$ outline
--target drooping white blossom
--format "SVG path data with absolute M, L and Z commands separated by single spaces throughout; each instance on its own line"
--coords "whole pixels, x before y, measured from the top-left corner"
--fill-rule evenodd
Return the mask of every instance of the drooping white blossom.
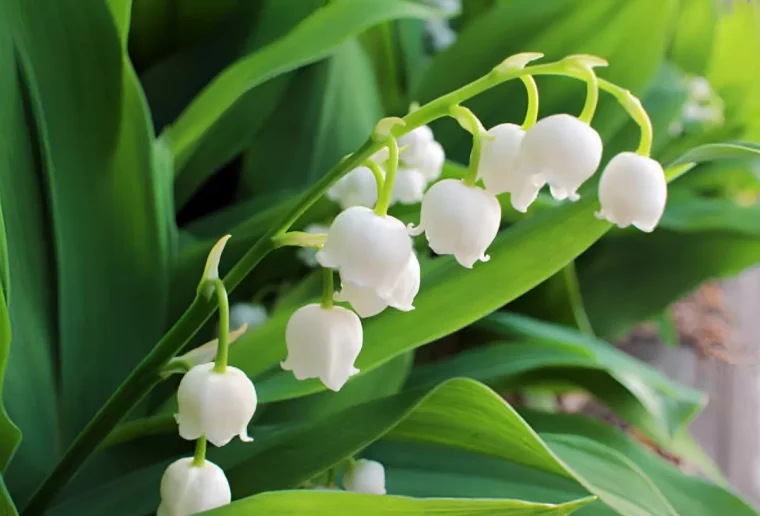
M 175 417 L 179 425 L 180 436 L 185 439 L 194 440 L 205 435 L 209 442 L 219 447 L 226 445 L 236 435 L 246 442 L 253 440 L 247 435 L 247 426 L 255 411 L 257 404 L 257 395 L 253 384 L 244 372 L 234 367 L 228 366 L 223 373 L 214 371 L 214 362 L 193 367 L 181 380 L 178 390 L 178 412 Z
M 429 126 L 424 125 L 414 129 L 398 138 L 398 143 L 399 147 L 404 148 L 401 158 L 404 163 L 410 166 L 418 166 L 424 163 L 429 149 L 429 145 L 434 139 L 433 133 Z
M 521 144 L 516 164 L 519 174 L 532 176 L 534 185 L 539 187 L 547 183 L 555 199 L 562 200 L 567 198 L 574 201 L 578 199 L 577 189 L 593 175 L 600 163 L 603 147 L 601 138 L 597 132 L 587 124 L 570 115 L 561 114 L 550 116 L 540 120 L 526 132 Z
M 367 318 L 378 314 L 389 306 L 402 311 L 414 310 L 413 301 L 419 291 L 420 283 L 420 265 L 416 255 L 412 253 L 406 267 L 398 279 L 391 296 L 384 298 L 379 295 L 375 289 L 357 286 L 344 280 L 341 285 L 341 291 L 336 293 L 335 300 L 349 303 L 360 317 Z
M 439 178 L 442 172 L 443 166 L 445 162 L 445 152 L 441 144 L 434 139 L 427 144 L 422 162 L 416 166 L 428 183 Z
M 397 203 L 406 204 L 415 204 L 422 200 L 427 182 L 421 171 L 415 168 L 399 167 L 392 190 L 391 197 L 391 204 Z
M 599 185 L 599 197 L 601 209 L 596 215 L 622 227 L 633 225 L 644 232 L 651 232 L 657 225 L 664 211 L 667 198 L 667 184 L 662 165 L 653 159 L 630 152 L 623 152 L 611 159 L 602 173 Z
M 354 207 L 346 210 L 337 216 L 329 230 L 326 243 L 316 256 L 320 266 L 338 269 L 342 281 L 350 282 L 357 286 L 376 289 L 379 295 L 385 298 L 391 297 L 397 281 L 406 266 L 412 253 L 412 243 L 403 223 L 394 217 L 377 215 L 370 209 L 363 207 Z
M 481 155 L 478 168 L 478 177 L 482 179 L 487 191 L 496 195 L 509 192 L 512 205 L 517 211 L 524 212 L 537 197 L 541 185 L 536 185 L 532 176 L 517 169 L 517 160 L 521 144 L 526 133 L 519 125 L 504 123 L 489 129 L 487 133 L 489 137 L 483 139 Z
M 376 203 L 378 198 L 377 183 L 374 175 L 368 167 L 360 166 L 348 173 L 329 189 L 326 196 L 340 205 L 342 209 L 346 209 L 355 206 L 373 207 Z
M 343 476 L 343 484 L 346 490 L 354 492 L 372 494 L 382 495 L 386 494 L 385 479 L 385 470 L 383 465 L 379 462 L 365 459 L 360 459 L 351 467 L 346 472 Z
M 425 195 L 422 204 L 420 226 L 409 231 L 413 235 L 420 234 L 424 231 L 431 249 L 436 253 L 442 255 L 451 254 L 464 267 L 471 268 L 477 260 L 486 261 L 490 258 L 485 253 L 497 234 L 501 218 L 501 206 L 494 195 L 477 186 L 469 186 L 458 180 L 452 179 L 445 179 L 432 186 Z
M 192 458 L 182 458 L 171 464 L 166 470 L 162 478 L 160 486 L 161 502 L 157 511 L 157 516 L 187 516 L 220 507 L 229 504 L 231 500 L 231 490 L 227 479 L 222 469 L 207 460 L 200 466 L 194 466 Z
M 301 247 L 295 252 L 300 261 L 309 267 L 316 267 L 318 264 L 316 258 L 317 249 L 312 247 Z M 305 232 L 311 234 L 327 234 L 329 230 L 329 227 L 319 224 L 311 224 L 304 229 Z
M 339 391 L 351 376 L 359 372 L 353 365 L 362 348 L 363 336 L 361 322 L 358 316 L 350 310 L 336 306 L 325 308 L 318 304 L 309 304 L 297 310 L 289 319 L 286 329 L 286 339 L 288 356 L 280 365 L 285 371 L 292 371 L 297 379 L 319 378 L 329 390 Z

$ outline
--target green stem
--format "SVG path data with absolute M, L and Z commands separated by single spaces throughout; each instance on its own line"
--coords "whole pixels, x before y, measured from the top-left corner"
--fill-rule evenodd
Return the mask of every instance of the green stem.
M 394 136 L 389 136 L 386 141 L 389 151 L 389 158 L 387 164 L 387 169 L 382 191 L 379 191 L 378 201 L 375 207 L 374 212 L 379 216 L 385 216 L 389 207 L 396 174 L 398 168 L 399 154 L 398 142 Z
M 592 68 L 588 67 L 583 67 L 582 76 L 587 82 L 587 94 L 585 103 L 582 111 L 578 118 L 583 122 L 590 125 L 596 110 L 599 98 L 599 86 L 596 74 Z
M 323 294 L 321 304 L 322 308 L 328 309 L 333 307 L 334 287 L 333 280 L 334 274 L 332 269 L 325 267 L 323 270 Z
M 525 118 L 521 128 L 526 131 L 535 124 L 538 118 L 539 106 L 539 91 L 534 78 L 529 75 L 521 76 L 521 79 L 525 85 L 527 94 L 527 109 Z
M 216 279 L 214 283 L 216 295 L 219 306 L 219 323 L 218 344 L 213 371 L 219 373 L 224 373 L 226 369 L 228 360 L 229 336 L 229 304 L 227 292 L 222 279 Z
M 97 449 L 121 420 L 152 388 L 163 366 L 183 348 L 211 316 L 217 307 L 215 298 L 207 299 L 203 296 L 196 296 L 191 305 L 122 383 L 74 440 L 56 466 L 32 496 L 23 513 L 24 516 L 42 515 L 48 505 L 77 472 L 93 451 Z M 228 292 L 232 292 L 257 264 L 274 249 L 273 238 L 284 235 L 297 220 L 322 197 L 333 184 L 350 171 L 359 166 L 387 143 L 374 141 L 370 138 L 362 147 L 346 159 L 337 164 L 295 202 L 280 222 L 261 237 L 224 277 L 224 284 Z M 566 63 L 558 62 L 503 70 L 495 69 L 486 75 L 450 93 L 428 103 L 404 117 L 405 125 L 393 127 L 392 134 L 397 138 L 440 117 L 448 115 L 450 106 L 461 103 L 504 82 L 528 75 L 564 75 L 576 77 L 577 73 L 570 72 Z M 385 180 L 384 193 L 391 181 Z
M 102 443 L 102 447 L 114 446 L 123 443 L 128 442 L 140 437 L 165 434 L 171 432 L 176 432 L 177 424 L 173 414 L 161 414 L 131 421 L 118 425 L 109 435 L 107 439 Z
M 602 79 L 598 79 L 599 87 L 614 96 L 618 101 L 626 110 L 631 118 L 639 125 L 641 133 L 639 148 L 635 151 L 641 155 L 648 157 L 651 153 L 653 138 L 653 130 L 651 120 L 648 114 L 637 97 L 631 94 L 628 90 Z
M 473 141 L 468 171 L 463 181 L 465 185 L 473 186 L 477 180 L 479 163 L 482 152 L 482 125 L 478 119 L 471 110 L 462 106 L 455 105 L 450 107 L 450 115 L 456 119 L 464 129 L 472 134 Z
M 365 161 L 364 165 L 369 168 L 372 172 L 375 178 L 378 195 L 383 191 L 385 180 L 383 173 L 380 167 L 376 162 L 370 159 Z
M 328 235 L 295 231 L 289 232 L 276 236 L 272 239 L 274 247 L 277 248 L 288 246 L 321 248 L 326 241 L 327 236 Z
M 196 440 L 196 447 L 193 460 L 192 465 L 196 467 L 200 467 L 204 465 L 205 461 L 207 440 L 205 436 L 202 436 Z
M 583 301 L 574 261 L 572 261 L 563 268 L 563 274 L 570 304 L 574 319 L 579 330 L 585 334 L 592 336 L 595 335 L 591 324 L 584 307 Z

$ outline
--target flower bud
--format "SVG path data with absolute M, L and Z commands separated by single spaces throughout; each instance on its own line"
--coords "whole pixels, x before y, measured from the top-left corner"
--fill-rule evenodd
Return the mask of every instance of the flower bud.
M 398 138 L 398 143 L 399 147 L 406 147 L 401 157 L 405 164 L 413 166 L 417 166 L 421 164 L 425 161 L 426 153 L 428 149 L 428 144 L 434 140 L 434 136 L 432 131 L 428 125 L 418 127 Z
M 542 185 L 534 184 L 533 177 L 518 170 L 516 164 L 521 144 L 526 132 L 519 126 L 512 124 L 500 124 L 490 129 L 487 133 L 491 137 L 483 139 L 482 151 L 478 168 L 478 175 L 483 181 L 487 191 L 496 195 L 509 192 L 512 205 L 517 211 L 525 212 L 529 206 L 535 200 Z
M 409 311 L 414 309 L 413 302 L 420 288 L 420 265 L 416 256 L 413 252 L 406 267 L 398 279 L 391 296 L 387 298 L 383 298 L 373 289 L 365 287 L 359 287 L 349 282 L 342 282 L 341 291 L 335 294 L 335 300 L 349 303 L 360 317 L 365 318 L 377 315 L 389 306 L 402 311 Z
M 662 165 L 653 159 L 630 152 L 623 152 L 612 158 L 601 175 L 599 186 L 599 198 L 602 208 L 596 215 L 622 227 L 632 224 L 642 231 L 651 232 L 657 225 L 664 211 L 667 198 L 667 184 Z
M 353 207 L 344 211 L 336 217 L 328 233 L 328 238 L 322 250 L 317 253 L 317 261 L 324 267 L 334 268 L 339 270 L 342 281 L 350 282 L 357 286 L 376 289 L 381 297 L 387 298 L 391 296 L 397 280 L 406 266 L 412 251 L 412 243 L 403 223 L 394 217 L 377 215 L 370 209 L 363 207 Z
M 419 203 L 422 199 L 424 194 L 426 183 L 425 178 L 418 169 L 412 168 L 400 167 L 397 172 L 391 196 L 391 203 L 412 204 Z
M 422 203 L 420 227 L 409 230 L 412 235 L 420 234 L 424 230 L 431 249 L 436 253 L 441 255 L 452 254 L 463 267 L 471 268 L 477 260 L 486 261 L 490 258 L 484 253 L 494 239 L 499 229 L 501 218 L 501 207 L 495 196 L 476 186 L 467 186 L 461 180 L 447 179 L 434 184 L 427 192 Z
M 350 172 L 343 177 L 327 192 L 326 196 L 340 205 L 343 210 L 354 206 L 374 207 L 378 199 L 377 184 L 375 177 L 370 169 L 364 166 L 360 166 Z
M 603 146 L 601 138 L 595 130 L 585 123 L 572 116 L 565 114 L 560 114 L 547 117 L 539 121 L 527 131 L 520 147 L 517 160 L 517 169 L 519 174 L 532 176 L 534 185 L 540 187 L 547 182 L 555 199 L 561 200 L 568 198 L 573 201 L 578 200 L 577 190 L 586 180 L 592 176 L 600 164 Z
M 335 306 L 326 309 L 318 304 L 310 304 L 298 309 L 290 318 L 286 326 L 287 359 L 280 365 L 285 371 L 292 371 L 297 379 L 319 378 L 329 390 L 339 391 L 351 376 L 359 372 L 353 365 L 361 350 L 363 338 L 361 322 L 357 315 L 347 309 Z
M 240 440 L 248 442 L 252 440 L 247 434 L 247 426 L 255 411 L 257 404 L 257 395 L 253 384 L 243 371 L 229 365 L 224 372 L 214 372 L 214 362 L 193 367 L 181 380 L 178 390 L 178 412 L 175 417 L 179 425 L 179 432 L 181 437 L 188 440 L 194 440 L 205 435 L 209 442 L 219 447 L 226 445 L 235 436 L 239 434 Z
M 200 466 L 194 466 L 192 458 L 184 458 L 176 461 L 167 468 L 161 480 L 160 489 L 161 503 L 157 511 L 157 516 L 187 516 L 220 507 L 229 504 L 231 500 L 231 490 L 227 479 L 222 469 L 207 460 Z
M 427 144 L 423 161 L 417 166 L 420 172 L 428 183 L 439 178 L 442 172 L 443 166 L 445 162 L 445 151 L 439 142 L 433 140 Z
M 380 462 L 364 459 L 359 459 L 343 476 L 343 484 L 346 490 L 354 492 L 372 494 L 382 495 L 386 494 L 384 466 Z

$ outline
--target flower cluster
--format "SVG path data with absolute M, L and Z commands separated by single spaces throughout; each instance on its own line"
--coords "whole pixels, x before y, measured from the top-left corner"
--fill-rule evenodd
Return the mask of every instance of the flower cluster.
M 184 439 L 197 441 L 195 458 L 180 458 L 171 464 L 163 475 L 160 488 L 161 502 L 157 512 L 158 516 L 187 516 L 225 505 L 231 502 L 231 490 L 225 474 L 220 467 L 205 459 L 206 441 L 218 447 L 224 446 L 237 436 L 244 442 L 250 442 L 247 427 L 256 410 L 257 396 L 254 385 L 242 370 L 227 365 L 227 353 L 229 344 L 249 327 L 259 326 L 268 316 L 262 307 L 245 304 L 237 304 L 230 310 L 224 285 L 218 276 L 218 261 L 227 238 L 223 238 L 210 253 L 199 290 L 209 295 L 215 291 L 220 304 L 219 338 L 167 363 L 167 371 L 183 365 L 188 369 L 181 381 L 177 392 L 178 412 L 175 417 L 178 424 L 179 435 Z M 240 325 L 240 329 L 230 334 L 229 329 L 231 320 Z
M 558 72 L 586 80 L 589 89 L 582 115 L 557 114 L 538 120 L 538 89 L 528 73 L 521 77 L 529 90 L 528 114 L 522 126 L 504 123 L 486 130 L 470 110 L 454 103 L 446 113 L 473 135 L 473 145 L 468 173 L 463 179 L 440 179 L 445 154 L 427 125 L 405 127 L 394 137 L 394 126 L 405 126 L 404 119 L 383 119 L 375 131 L 374 140 L 386 142 L 382 149 L 337 182 L 327 195 L 344 208 L 327 230 L 323 245 L 313 259 L 327 271 L 322 303 L 303 306 L 292 315 L 286 329 L 287 357 L 281 365 L 298 379 L 319 378 L 328 389 L 338 391 L 358 370 L 354 365 L 363 345 L 361 318 L 373 317 L 390 307 L 403 311 L 412 310 L 420 285 L 420 265 L 410 238 L 424 233 L 431 251 L 439 255 L 450 255 L 465 268 L 471 268 L 479 261 L 488 262 L 487 251 L 500 229 L 503 208 L 497 196 L 507 193 L 514 209 L 525 213 L 545 185 L 556 200 L 579 201 L 581 187 L 595 174 L 602 161 L 603 141 L 591 124 L 600 87 L 616 96 L 642 129 L 642 144 L 636 153 L 626 151 L 610 159 L 599 179 L 600 208 L 595 215 L 621 227 L 632 225 L 647 233 L 655 228 L 663 213 L 667 197 L 667 181 L 661 164 L 647 156 L 651 147 L 651 124 L 638 99 L 622 88 L 597 80 L 592 68 L 606 63 L 592 56 L 570 56 L 558 64 Z M 419 226 L 406 228 L 402 222 L 386 213 L 391 202 L 412 203 L 421 202 Z M 522 68 L 537 55 L 527 53 L 505 61 L 500 67 Z M 333 270 L 340 277 L 340 290 L 333 295 Z M 333 301 L 347 303 L 354 311 L 341 306 L 333 306 Z M 436 104 L 436 113 L 445 111 Z

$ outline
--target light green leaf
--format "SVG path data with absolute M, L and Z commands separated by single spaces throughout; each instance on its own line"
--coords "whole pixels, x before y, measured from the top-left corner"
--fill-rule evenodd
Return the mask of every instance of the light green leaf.
M 0 513 L 4 516 L 18 516 L 18 513 L 12 499 L 9 494 L 3 480 L 2 475 L 0 475 Z
M 7 367 L 11 341 L 11 334 L 10 321 L 6 304 L 4 290 L 0 290 L 0 483 L 2 483 L 2 475 L 7 469 L 9 462 L 21 440 L 21 433 L 19 429 L 8 416 L 3 401 L 3 388 L 5 373 Z M 1 488 L 5 491 L 4 483 Z
M 111 11 L 119 33 L 122 46 L 126 53 L 127 44 L 129 36 L 129 31 L 131 18 L 132 4 L 132 0 L 106 0 Z
M 230 516 L 262 513 L 272 516 L 284 516 L 306 514 L 316 516 L 332 516 L 336 514 L 358 514 L 370 516 L 392 515 L 417 516 L 439 515 L 456 516 L 551 516 L 568 515 L 593 500 L 591 497 L 558 505 L 532 503 L 515 500 L 507 500 L 434 498 L 420 499 L 387 495 L 382 496 L 343 492 L 307 491 L 264 493 L 209 512 L 211 516 Z
M 60 394 L 64 444 L 80 430 L 112 391 L 163 333 L 168 289 L 172 212 L 165 199 L 169 177 L 154 170 L 153 133 L 149 115 L 137 78 L 123 54 L 110 10 L 104 2 L 52 2 L 48 0 L 14 0 L 13 31 L 26 82 L 30 85 L 32 105 L 42 147 L 50 201 L 49 211 L 55 230 L 57 316 L 60 345 Z
M 497 385 L 500 391 L 557 381 L 562 381 L 580 387 L 596 396 L 631 424 L 657 428 L 659 437 L 665 440 L 685 426 L 706 403 L 705 395 L 672 382 L 655 370 L 623 353 L 605 342 L 571 329 L 513 314 L 497 313 L 486 318 L 479 326 L 515 340 L 515 343 L 501 343 L 466 351 L 447 360 L 416 368 L 408 383 L 409 389 L 436 384 L 448 378 L 466 376 Z
M 388 0 L 379 3 L 372 0 L 343 0 L 332 2 L 305 20 L 286 36 L 258 52 L 236 62 L 219 75 L 188 107 L 171 127 L 167 129 L 179 169 L 184 166 L 194 150 L 214 123 L 247 91 L 277 76 L 326 57 L 347 39 L 378 23 L 401 17 L 428 17 L 436 15 L 436 11 L 417 4 L 400 0 Z
M 743 206 L 732 200 L 691 196 L 685 196 L 678 198 L 672 198 L 669 202 L 659 226 L 670 230 L 680 232 L 717 231 L 760 237 L 760 205 Z
M 669 52 L 670 59 L 686 72 L 697 75 L 704 75 L 711 56 L 718 17 L 718 5 L 712 0 L 681 0 L 679 8 L 678 21 Z
M 679 165 L 689 163 L 701 163 L 720 160 L 735 159 L 748 159 L 760 157 L 760 144 L 747 142 L 728 142 L 724 143 L 714 143 L 702 145 L 689 150 L 668 164 L 669 168 Z
M 548 432 L 579 435 L 616 450 L 635 463 L 647 474 L 679 514 L 691 516 L 711 516 L 715 514 L 729 514 L 739 516 L 748 516 L 758 514 L 747 503 L 729 489 L 715 485 L 695 476 L 688 475 L 655 453 L 643 447 L 618 429 L 593 419 L 579 415 L 551 414 L 533 411 L 520 411 L 526 419 L 541 435 Z

